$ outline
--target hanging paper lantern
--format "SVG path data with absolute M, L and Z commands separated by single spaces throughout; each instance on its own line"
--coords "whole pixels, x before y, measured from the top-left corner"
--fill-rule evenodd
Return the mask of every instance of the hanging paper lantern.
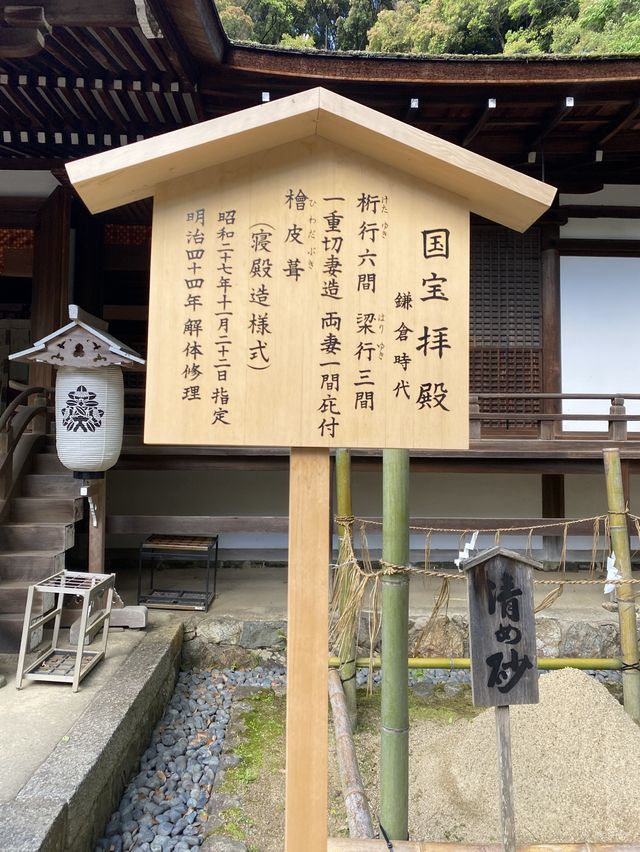
M 124 414 L 124 394 L 122 369 L 118 366 L 93 368 L 61 367 L 57 370 L 55 400 L 57 453 L 63 465 L 76 472 L 99 472 L 107 470 L 117 462 L 121 450 Z

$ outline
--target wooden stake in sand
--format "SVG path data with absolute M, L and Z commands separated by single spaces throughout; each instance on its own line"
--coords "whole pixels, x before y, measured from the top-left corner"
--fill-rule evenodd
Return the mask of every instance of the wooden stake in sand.
M 469 625 L 473 703 L 477 706 L 495 707 L 502 835 L 504 849 L 508 852 L 516 851 L 509 704 L 538 703 L 538 677 L 536 659 L 535 619 L 531 568 L 543 566 L 512 551 L 494 547 L 464 564 L 468 574 Z

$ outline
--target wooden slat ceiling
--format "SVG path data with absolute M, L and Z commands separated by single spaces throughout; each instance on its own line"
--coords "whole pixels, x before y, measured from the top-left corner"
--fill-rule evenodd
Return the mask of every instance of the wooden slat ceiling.
M 230 44 L 222 31 L 211 0 L 109 0 L 98 5 L 94 0 L 23 0 L 19 13 L 0 8 L 0 168 L 55 168 L 65 161 L 129 143 L 212 117 L 321 85 L 417 127 L 571 191 L 596 189 L 603 183 L 640 183 L 640 58 L 530 58 L 526 60 L 486 58 L 423 58 L 287 51 Z

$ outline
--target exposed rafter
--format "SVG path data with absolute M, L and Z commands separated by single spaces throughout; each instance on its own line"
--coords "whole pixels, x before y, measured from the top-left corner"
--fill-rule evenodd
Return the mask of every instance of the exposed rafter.
M 619 119 L 611 123 L 605 133 L 597 140 L 596 149 L 602 149 L 616 136 L 621 132 L 625 130 L 632 125 L 635 120 L 640 116 L 640 98 L 637 98 L 634 102 L 624 113 Z
M 574 98 L 571 96 L 566 96 L 562 104 L 557 107 L 544 123 L 529 140 L 527 148 L 534 149 L 540 145 L 541 143 L 574 108 Z
M 497 106 L 497 102 L 496 98 L 489 98 L 484 109 L 471 129 L 466 134 L 462 142 L 462 147 L 467 147 L 483 128 L 488 121 L 493 111 Z

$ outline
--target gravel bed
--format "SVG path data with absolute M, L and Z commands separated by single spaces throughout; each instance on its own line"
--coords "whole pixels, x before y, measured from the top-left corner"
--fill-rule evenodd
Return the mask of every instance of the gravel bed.
M 112 815 L 95 848 L 97 852 L 122 852 L 129 849 L 138 852 L 186 852 L 201 845 L 207 824 L 207 805 L 218 774 L 224 767 L 223 746 L 235 691 L 239 687 L 277 688 L 286 685 L 286 673 L 282 667 L 274 666 L 235 671 L 230 669 L 181 672 L 173 695 L 161 720 L 156 727 L 149 746 L 141 758 L 137 774 L 129 783 L 117 809 Z
M 286 671 L 281 665 L 243 670 L 197 670 L 181 672 L 173 695 L 161 720 L 156 727 L 149 746 L 141 758 L 137 773 L 128 785 L 117 809 L 112 815 L 94 852 L 172 852 L 187 852 L 202 845 L 207 824 L 207 806 L 220 771 L 224 769 L 229 758 L 222 753 L 235 692 L 239 687 L 282 688 L 286 687 Z M 453 685 L 470 683 L 469 670 L 413 669 L 409 673 L 410 686 Z M 620 683 L 621 672 L 588 672 L 602 683 Z M 357 669 L 356 680 L 359 687 L 367 683 L 368 669 Z M 373 676 L 374 687 L 381 684 L 381 671 L 376 669 Z

